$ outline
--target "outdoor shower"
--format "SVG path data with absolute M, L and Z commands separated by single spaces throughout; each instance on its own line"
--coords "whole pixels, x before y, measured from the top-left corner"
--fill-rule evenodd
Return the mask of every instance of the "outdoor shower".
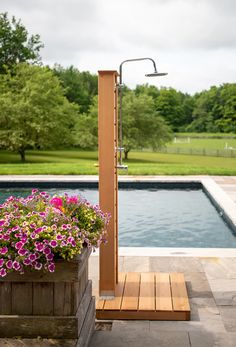
M 124 63 L 136 61 L 149 60 L 153 63 L 154 68 L 154 72 L 144 75 L 147 77 L 154 77 L 167 75 L 167 73 L 161 73 L 157 71 L 156 65 L 155 61 L 151 58 L 146 57 L 148 58 L 138 58 L 125 60 L 120 64 L 119 71 L 119 82 L 118 86 L 119 90 L 119 145 L 117 149 L 117 150 L 120 154 L 119 155 L 119 164 L 117 167 L 120 169 L 127 169 L 127 166 L 122 164 L 122 152 L 124 151 L 123 144 L 122 124 L 122 89 L 123 85 L 122 74 L 122 67 Z

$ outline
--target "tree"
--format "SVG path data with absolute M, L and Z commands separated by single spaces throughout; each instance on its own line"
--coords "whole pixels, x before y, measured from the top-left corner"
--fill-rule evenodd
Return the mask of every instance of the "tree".
M 0 73 L 5 73 L 7 69 L 10 70 L 18 63 L 23 62 L 38 63 L 40 60 L 39 52 L 43 45 L 40 40 L 40 35 L 35 35 L 29 36 L 29 35 L 26 29 L 23 25 L 20 20 L 17 21 L 14 15 L 11 20 L 8 17 L 7 13 L 1 13 L 0 16 Z
M 78 117 L 76 123 L 74 130 L 74 145 L 79 147 L 83 149 L 96 149 L 98 145 L 98 97 L 94 95 L 93 101 L 89 108 L 88 114 L 83 113 L 83 114 Z
M 26 149 L 38 148 L 42 149 L 53 148 L 60 146 L 67 146 L 73 144 L 73 139 L 71 132 L 73 129 L 75 118 L 78 113 L 78 107 L 68 102 L 58 79 L 48 68 L 44 67 L 29 65 L 25 63 L 16 64 L 14 75 L 8 73 L 0 75 L 0 148 L 11 150 L 19 153 L 22 161 L 25 161 L 25 153 Z
M 87 113 L 91 104 L 92 104 L 93 98 L 98 92 L 98 88 L 97 86 L 98 82 L 97 75 L 92 74 L 87 71 L 81 72 L 76 68 L 72 66 L 68 67 L 69 68 L 64 68 L 59 65 L 55 65 L 54 70 L 53 70 L 56 75 L 61 81 L 63 86 L 66 90 L 66 96 L 70 102 L 77 103 L 80 107 L 81 113 Z
M 162 117 L 159 116 L 155 110 L 155 106 L 153 98 L 145 93 L 142 93 L 136 96 L 134 91 L 131 91 L 125 95 L 123 99 L 123 140 L 125 159 L 128 159 L 128 154 L 132 148 L 151 148 L 155 150 L 162 147 L 171 140 L 171 129 L 165 122 Z
M 218 87 L 213 86 L 208 90 L 203 91 L 194 95 L 195 104 L 193 112 L 193 120 L 191 124 L 187 127 L 187 131 L 208 132 L 236 132 L 236 84 L 224 84 Z
M 157 99 L 156 104 L 156 111 L 157 109 L 159 115 L 164 118 L 166 122 L 170 125 L 173 131 L 178 131 L 180 127 L 184 125 L 186 121 L 186 115 L 183 106 L 183 94 L 179 92 L 172 88 L 161 88 L 160 93 Z

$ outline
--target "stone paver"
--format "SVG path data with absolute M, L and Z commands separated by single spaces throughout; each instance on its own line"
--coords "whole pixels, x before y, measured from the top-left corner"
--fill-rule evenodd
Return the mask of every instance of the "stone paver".
M 162 256 L 164 257 L 150 257 L 150 271 L 171 272 L 204 272 L 204 270 L 200 261 L 199 258 L 195 257 L 188 257 L 187 260 L 183 257 L 168 257 Z
M 235 347 L 236 345 L 236 334 L 234 333 L 216 333 L 216 334 L 209 332 L 202 332 L 200 335 L 199 332 L 190 332 L 189 335 L 190 340 L 191 344 L 191 347 Z
M 221 315 L 226 331 L 231 332 L 235 332 L 236 334 L 236 307 L 234 306 L 219 306 L 220 315 Z M 235 341 L 235 347 L 236 345 L 236 339 Z
M 215 301 L 216 301 L 217 305 L 224 305 L 228 306 L 232 305 L 236 306 L 236 279 L 217 279 L 215 280 L 211 280 L 209 281 Z
M 208 279 L 208 280 L 223 279 L 236 279 L 236 267 L 235 258 L 227 258 L 213 257 L 210 257 L 206 258 L 201 258 L 201 262 L 205 272 Z
M 188 333 L 181 331 L 170 332 L 160 331 L 151 331 L 147 333 L 141 331 L 131 330 L 129 331 L 122 331 L 122 334 L 120 331 L 106 332 L 95 332 L 89 347 L 96 347 L 100 346 L 105 347 L 154 347 L 191 347 L 189 341 L 189 337 Z
M 205 273 L 203 272 L 185 272 L 185 280 L 189 298 L 212 298 L 213 296 L 208 280 Z

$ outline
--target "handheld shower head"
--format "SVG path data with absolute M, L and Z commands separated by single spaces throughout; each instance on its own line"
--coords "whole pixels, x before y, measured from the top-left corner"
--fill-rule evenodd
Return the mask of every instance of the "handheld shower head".
M 153 77 L 164 76 L 168 74 L 169 73 L 160 73 L 156 71 L 155 72 L 148 74 L 144 75 L 147 77 Z

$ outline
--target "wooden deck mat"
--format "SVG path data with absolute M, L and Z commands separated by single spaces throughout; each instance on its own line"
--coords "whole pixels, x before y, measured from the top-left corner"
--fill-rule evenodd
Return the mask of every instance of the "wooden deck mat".
M 96 305 L 96 318 L 99 319 L 146 320 L 190 320 L 190 309 L 185 282 L 184 275 L 181 273 L 137 273 L 119 273 L 119 282 L 116 288 L 115 298 L 111 300 L 98 299 Z

